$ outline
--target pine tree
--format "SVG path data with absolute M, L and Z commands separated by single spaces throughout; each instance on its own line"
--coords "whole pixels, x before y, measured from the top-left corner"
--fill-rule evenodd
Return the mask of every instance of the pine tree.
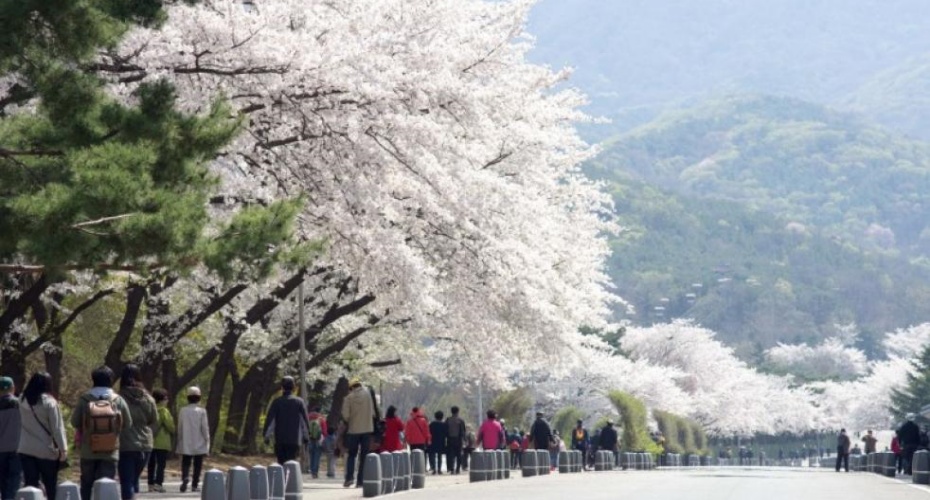
M 890 411 L 898 421 L 902 421 L 907 413 L 918 413 L 922 406 L 930 403 L 930 346 L 922 351 L 921 355 L 912 361 L 913 371 L 907 375 L 907 383 L 904 388 L 892 390 Z

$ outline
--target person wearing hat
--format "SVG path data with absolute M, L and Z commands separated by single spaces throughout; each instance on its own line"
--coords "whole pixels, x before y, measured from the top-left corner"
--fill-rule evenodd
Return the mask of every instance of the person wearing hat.
M 617 431 L 613 426 L 612 420 L 608 419 L 605 425 L 600 432 L 598 444 L 598 449 L 611 452 L 614 457 L 615 466 L 619 464 L 618 460 L 618 444 L 619 440 Z
M 349 383 L 350 391 L 343 401 L 341 411 L 341 416 L 346 425 L 346 443 L 348 449 L 344 487 L 361 487 L 363 483 L 364 465 L 365 455 L 369 452 L 371 436 L 374 431 L 374 421 L 375 417 L 374 402 L 371 394 L 361 383 L 360 379 L 354 378 Z M 357 478 L 355 474 L 356 462 L 359 458 L 358 469 Z
M 0 495 L 3 500 L 14 499 L 20 484 L 22 477 L 21 463 L 17 451 L 20 439 L 21 427 L 20 402 L 14 395 L 15 384 L 11 377 L 0 377 Z
M 176 452 L 182 456 L 182 482 L 180 488 L 182 493 L 187 491 L 188 484 L 192 484 L 192 491 L 197 492 L 202 469 L 204 456 L 208 454 L 210 449 L 210 437 L 209 426 L 206 411 L 198 405 L 201 400 L 201 391 L 197 386 L 191 386 L 187 392 L 187 399 L 189 404 L 181 408 L 178 416 L 177 429 L 177 443 Z M 193 476 L 189 475 L 193 464 Z
M 542 412 L 536 412 L 536 419 L 532 425 L 530 431 L 530 447 L 539 450 L 547 450 L 548 452 L 550 442 L 553 436 L 549 423 L 544 420 Z
M 274 448 L 277 462 L 283 466 L 285 462 L 298 459 L 301 443 L 309 443 L 309 421 L 306 405 L 302 398 L 293 395 L 296 385 L 295 378 L 286 375 L 281 382 L 282 395 L 274 400 L 270 407 L 266 416 L 263 433 L 266 445 L 273 436 L 275 443 Z

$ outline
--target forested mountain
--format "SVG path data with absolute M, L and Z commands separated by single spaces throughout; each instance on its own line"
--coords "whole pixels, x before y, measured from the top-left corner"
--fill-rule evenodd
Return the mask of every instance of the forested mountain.
M 862 330 L 866 350 L 875 335 L 930 319 L 930 284 L 925 255 L 930 254 L 930 147 L 923 143 L 901 138 L 849 116 L 797 100 L 755 96 L 713 101 L 689 110 L 671 113 L 606 143 L 604 152 L 587 168 L 592 175 L 612 183 L 617 210 L 630 230 L 616 242 L 611 271 L 623 296 L 638 308 L 633 322 L 647 324 L 675 317 L 693 317 L 748 355 L 779 341 L 813 341 L 833 333 L 834 324 L 856 323 Z
M 890 128 L 913 137 L 930 141 L 930 53 L 922 56 L 912 58 L 898 65 L 883 71 L 876 75 L 837 104 L 840 108 L 860 113 Z

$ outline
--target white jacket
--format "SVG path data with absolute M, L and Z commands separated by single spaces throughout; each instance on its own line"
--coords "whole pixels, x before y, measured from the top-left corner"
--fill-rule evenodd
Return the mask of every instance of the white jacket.
M 177 427 L 177 446 L 176 453 L 183 455 L 205 455 L 209 453 L 210 449 L 210 434 L 206 411 L 197 404 L 191 404 L 182 407 L 179 413 Z

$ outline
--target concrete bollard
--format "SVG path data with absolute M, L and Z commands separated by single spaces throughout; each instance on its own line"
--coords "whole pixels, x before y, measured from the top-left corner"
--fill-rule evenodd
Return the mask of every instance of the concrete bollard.
M 502 466 L 501 459 L 499 453 L 495 450 L 492 450 L 484 452 L 491 457 L 492 467 L 489 468 L 488 473 L 488 480 L 491 481 L 497 480 Z
M 56 500 L 80 500 L 80 490 L 79 485 L 69 481 L 66 481 L 59 484 L 56 489 Z
M 521 469 L 522 477 L 533 477 L 537 475 L 538 469 L 537 461 L 538 455 L 534 449 L 527 449 L 524 454 L 521 465 Z
M 284 468 L 278 464 L 272 464 L 267 467 L 269 484 L 269 500 L 283 500 L 285 492 L 285 485 Z
M 482 482 L 487 480 L 485 470 L 486 466 L 485 459 L 483 452 L 477 450 L 472 452 L 469 466 L 469 482 Z
M 303 482 L 300 461 L 292 460 L 284 463 L 285 475 L 285 500 L 302 500 L 302 492 Z
M 497 480 L 501 482 L 504 478 L 504 471 L 510 468 L 510 452 L 505 450 L 497 450 Z
M 396 492 L 403 491 L 403 475 L 402 468 L 403 454 L 399 451 L 391 452 L 393 465 L 392 469 L 393 473 L 393 486 L 392 491 Z
M 236 467 L 229 469 L 227 473 L 226 490 L 226 500 L 249 500 L 250 493 L 249 476 L 249 471 L 242 467 Z
M 42 490 L 38 488 L 32 487 L 25 487 L 18 490 L 15 497 L 16 500 L 46 500 Z
M 930 454 L 925 450 L 921 450 L 914 453 L 912 461 L 912 482 L 915 484 L 930 484 Z
M 382 461 L 379 455 L 375 453 L 370 453 L 365 456 L 363 483 L 363 497 L 368 498 L 374 497 L 380 495 L 382 491 L 382 471 L 381 469 Z
M 412 487 L 412 481 L 411 477 L 412 469 L 412 458 L 409 450 L 406 450 L 403 452 L 404 458 L 403 466 L 404 470 L 404 489 L 409 491 Z
M 561 474 L 569 473 L 571 469 L 571 457 L 567 451 L 560 451 L 558 455 L 558 462 L 557 460 L 558 467 L 558 472 Z
M 537 453 L 539 454 L 538 463 L 538 475 L 546 475 L 550 474 L 551 468 L 551 460 L 549 452 L 546 450 L 538 450 Z
M 502 452 L 505 458 L 505 465 L 503 469 L 503 479 L 510 479 L 511 473 L 511 455 L 509 451 L 506 450 Z
M 887 477 L 894 478 L 896 473 L 895 458 L 893 453 L 882 453 L 884 460 L 885 467 L 884 468 L 884 475 Z
M 225 476 L 222 471 L 215 469 L 211 469 L 204 473 L 201 491 L 201 500 L 224 500 L 226 495 L 226 489 Z
M 249 472 L 249 496 L 250 500 L 268 500 L 270 492 L 269 487 L 268 472 L 266 467 L 262 466 L 253 466 Z
M 603 450 L 599 450 L 595 452 L 594 469 L 596 471 L 605 471 L 605 467 L 604 452 Z
M 106 478 L 102 478 L 95 481 L 92 489 L 91 500 L 119 500 L 121 496 L 119 487 L 119 483 L 111 479 Z
M 426 477 L 425 473 L 426 467 L 425 453 L 421 450 L 413 450 L 411 458 L 412 462 L 412 471 L 411 476 L 412 480 L 411 489 L 421 489 L 425 487 L 425 483 Z
M 393 493 L 393 455 L 388 452 L 382 452 L 379 456 L 381 464 L 381 480 L 382 484 L 381 489 L 381 494 L 385 495 Z

